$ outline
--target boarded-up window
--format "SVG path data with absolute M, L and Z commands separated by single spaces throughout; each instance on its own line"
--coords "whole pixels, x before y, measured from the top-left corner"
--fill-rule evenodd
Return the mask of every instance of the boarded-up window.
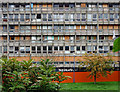
M 58 40 L 58 37 L 56 36 L 55 35 L 54 40 Z
M 36 8 L 36 4 L 33 4 L 33 8 Z
M 18 26 L 15 26 L 15 29 L 18 29 Z
M 3 37 L 0 37 L 0 40 L 3 40 Z
M 107 26 L 103 26 L 103 29 L 107 29 Z
M 102 26 L 99 26 L 99 29 L 103 29 Z
M 15 40 L 20 40 L 20 37 L 15 37 Z
M 69 36 L 65 36 L 65 40 L 69 40 Z
M 32 29 L 36 29 L 36 26 L 32 26 Z
M 47 4 L 43 4 L 42 7 L 47 7 Z
M 113 26 L 109 26 L 109 29 L 113 29 Z
M 94 40 L 96 40 L 96 37 L 94 35 Z
M 30 40 L 30 37 L 26 37 L 26 40 Z
M 113 40 L 111 39 L 114 37 L 110 36 L 108 38 L 109 40 Z
M 41 5 L 37 4 L 37 8 L 39 8 L 39 6 Z
M 82 2 L 81 7 L 86 7 L 86 5 L 87 4 L 83 3 Z
M 103 4 L 104 9 L 105 8 L 108 7 L 108 4 Z
M 118 29 L 118 26 L 114 26 L 114 29 Z
M 52 7 L 52 4 L 48 4 L 48 7 Z
M 76 29 L 80 29 L 80 26 L 76 26 Z
M 85 29 L 85 26 L 81 26 L 81 29 Z

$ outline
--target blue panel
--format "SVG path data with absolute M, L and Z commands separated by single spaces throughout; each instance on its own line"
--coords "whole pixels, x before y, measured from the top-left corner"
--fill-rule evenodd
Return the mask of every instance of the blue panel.
M 33 4 L 31 2 L 31 7 L 33 10 Z
M 52 36 L 52 40 L 54 40 L 54 36 Z

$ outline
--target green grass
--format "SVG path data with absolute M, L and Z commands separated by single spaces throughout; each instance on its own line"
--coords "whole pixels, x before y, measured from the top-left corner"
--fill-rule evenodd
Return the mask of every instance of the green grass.
M 88 82 L 90 83 L 63 83 L 59 84 L 61 85 L 61 90 L 118 90 L 118 84 L 120 83 L 116 82 L 98 82 L 95 84 L 92 82 Z

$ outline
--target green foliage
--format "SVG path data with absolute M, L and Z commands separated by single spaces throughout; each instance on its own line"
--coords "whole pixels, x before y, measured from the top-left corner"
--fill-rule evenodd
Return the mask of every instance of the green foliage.
M 103 77 L 107 77 L 107 75 L 112 73 L 113 71 L 112 63 L 113 63 L 112 57 L 108 54 L 107 58 L 106 58 L 103 56 L 99 54 L 97 55 L 91 53 L 89 54 L 86 53 L 85 55 L 85 59 L 84 57 L 85 61 L 84 62 L 80 61 L 81 62 L 80 65 L 81 68 L 85 66 L 87 66 L 86 69 L 88 71 L 90 71 L 90 73 L 88 77 L 93 78 L 94 76 L 94 82 L 96 85 L 96 78 L 99 78 L 101 74 Z
M 52 92 L 58 91 L 60 89 L 60 85 L 59 83 L 68 78 L 66 77 L 68 76 L 64 76 L 63 73 L 61 73 L 55 72 L 55 68 L 54 65 L 49 65 L 50 60 L 49 59 L 43 60 L 41 60 L 39 64 L 33 64 L 33 60 L 31 60 L 25 61 L 25 60 L 21 62 L 15 59 L 9 59 L 9 60 L 6 58 L 2 58 L 1 60 L 0 58 L 0 63 L 2 66 L 2 73 L 3 83 L 2 87 L 3 91 L 8 92 L 27 92 L 29 90 L 40 90 L 41 92 L 45 91 Z M 54 81 L 58 81 L 58 83 L 56 82 Z
M 120 51 L 120 37 L 116 38 L 118 39 L 115 39 L 113 46 L 113 50 L 111 51 L 115 52 Z

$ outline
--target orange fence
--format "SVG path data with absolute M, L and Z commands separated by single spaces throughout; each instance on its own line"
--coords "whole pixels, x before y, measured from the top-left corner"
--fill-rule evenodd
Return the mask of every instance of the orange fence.
M 76 83 L 81 82 L 94 82 L 93 79 L 88 78 L 89 72 L 75 72 L 75 81 Z M 110 75 L 107 76 L 109 77 L 105 77 L 99 76 L 101 77 L 97 78 L 97 82 L 101 82 L 110 81 L 120 81 L 120 71 L 115 71 Z M 73 76 L 73 72 L 64 72 L 63 74 L 67 76 L 71 76 L 72 78 L 70 79 L 68 79 L 62 82 L 63 83 L 73 83 Z

